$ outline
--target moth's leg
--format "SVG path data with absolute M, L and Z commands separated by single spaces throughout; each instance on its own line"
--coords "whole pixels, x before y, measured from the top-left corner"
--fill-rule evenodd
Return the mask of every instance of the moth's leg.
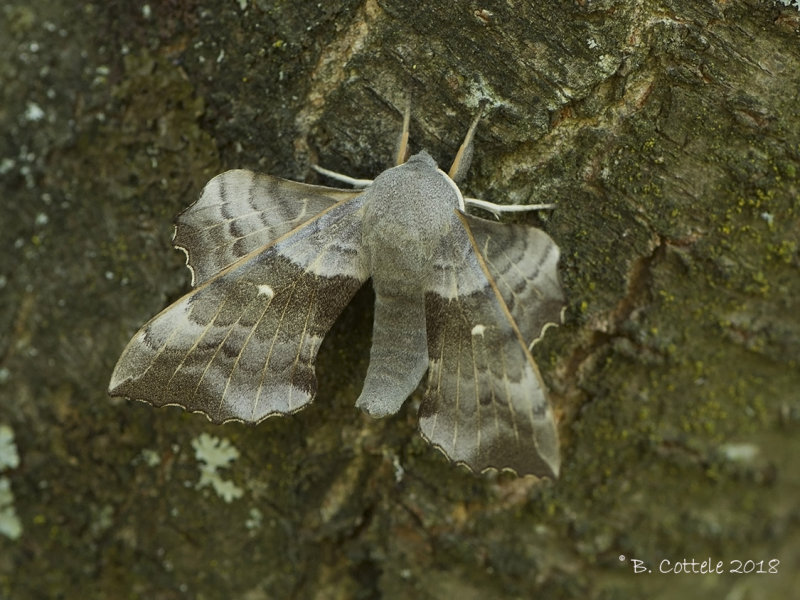
M 406 106 L 404 114 L 403 127 L 402 131 L 398 139 L 397 147 L 395 157 L 395 165 L 398 166 L 406 162 L 409 155 L 408 141 L 409 137 L 410 117 L 410 100 Z
M 524 212 L 536 210 L 549 210 L 555 208 L 555 204 L 550 203 L 523 205 L 514 204 L 510 205 L 501 205 L 482 200 L 475 198 L 464 198 L 465 206 L 479 208 L 491 213 L 498 219 L 502 213 Z
M 347 184 L 357 188 L 361 188 L 366 187 L 372 184 L 374 180 L 366 179 L 361 179 L 355 178 L 339 173 L 323 168 L 317 165 L 311 165 L 311 168 L 321 174 L 330 178 Z
M 471 162 L 473 151 L 472 143 L 476 129 L 482 113 L 482 108 L 481 108 L 469 128 L 464 140 L 457 153 L 448 174 L 453 181 L 458 184 L 465 176 Z

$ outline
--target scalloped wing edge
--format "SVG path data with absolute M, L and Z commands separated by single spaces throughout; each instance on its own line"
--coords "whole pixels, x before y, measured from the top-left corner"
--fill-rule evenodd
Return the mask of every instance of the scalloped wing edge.
M 128 401 L 133 401 L 141 403 L 156 409 L 167 408 L 179 408 L 188 414 L 194 414 L 201 415 L 207 419 L 210 423 L 217 425 L 225 425 L 231 423 L 236 423 L 248 426 L 256 426 L 266 421 L 276 417 L 282 417 L 296 414 L 302 411 L 315 401 L 317 395 L 313 395 L 309 401 L 295 409 L 287 412 L 274 411 L 265 415 L 256 421 L 248 421 L 238 418 L 230 418 L 219 420 L 214 419 L 205 411 L 198 409 L 190 409 L 184 405 L 173 402 L 162 404 L 156 404 L 144 398 L 137 398 L 124 395 L 115 397 L 122 398 Z
M 492 465 L 487 466 L 479 470 L 475 469 L 464 460 L 455 460 L 449 456 L 442 446 L 432 441 L 423 433 L 421 429 L 417 429 L 421 438 L 426 442 L 434 449 L 442 454 L 448 462 L 457 466 L 465 467 L 469 473 L 476 476 L 491 473 L 500 473 L 507 472 L 519 477 L 531 477 L 538 480 L 549 479 L 554 481 L 559 477 L 560 467 L 558 472 L 548 474 L 540 475 L 533 473 L 522 473 L 511 467 L 500 467 Z

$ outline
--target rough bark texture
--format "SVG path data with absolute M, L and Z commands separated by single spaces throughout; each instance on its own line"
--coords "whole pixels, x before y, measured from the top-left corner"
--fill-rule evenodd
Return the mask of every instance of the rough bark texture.
M 697 2 L 693 0 L 540 2 L 353 0 L 301 3 L 252 1 L 70 2 L 63 0 L 6 1 L 0 9 L 0 428 L 0 598 L 632 598 L 789 598 L 798 592 L 800 560 L 800 252 L 800 11 L 767 1 Z M 359 176 L 372 176 L 389 165 L 406 95 L 413 97 L 412 142 L 445 163 L 451 159 L 480 100 L 488 102 L 466 191 L 494 202 L 556 202 L 553 213 L 518 218 L 544 228 L 562 247 L 562 274 L 570 302 L 565 326 L 549 332 L 535 351 L 560 416 L 564 468 L 558 482 L 469 473 L 450 464 L 416 435 L 416 397 L 394 418 L 375 422 L 352 408 L 366 370 L 372 310 L 370 289 L 363 290 L 333 329 L 318 361 L 320 394 L 311 409 L 257 426 L 212 426 L 197 415 L 107 399 L 105 391 L 112 366 L 129 337 L 144 321 L 188 288 L 188 273 L 169 243 L 172 217 L 195 199 L 205 180 L 228 167 L 250 168 L 311 181 L 310 162 Z M 709 558 L 731 570 L 735 560 L 780 561 L 774 574 L 677 575 L 658 574 L 659 561 Z M 635 575 L 632 559 L 644 560 L 654 573 Z

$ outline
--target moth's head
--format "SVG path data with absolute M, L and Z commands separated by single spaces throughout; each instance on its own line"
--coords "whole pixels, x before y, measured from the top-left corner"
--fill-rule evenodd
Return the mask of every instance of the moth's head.
M 425 196 L 437 198 L 441 201 L 454 195 L 459 209 L 465 211 L 465 206 L 462 194 L 457 185 L 448 174 L 441 170 L 431 155 L 424 150 L 408 158 L 405 163 L 384 172 L 379 178 L 383 176 L 387 180 L 398 180 L 408 184 L 407 189 L 415 188 Z M 446 200 L 443 204 L 449 204 Z
M 429 169 L 438 170 L 437 162 L 425 151 L 423 150 L 408 159 L 405 164 L 414 167 L 424 169 L 428 168 Z

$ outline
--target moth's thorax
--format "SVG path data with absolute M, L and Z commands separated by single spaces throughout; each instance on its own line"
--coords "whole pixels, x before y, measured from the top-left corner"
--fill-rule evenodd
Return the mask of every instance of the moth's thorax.
M 425 152 L 419 152 L 404 164 L 382 172 L 365 192 L 365 201 L 362 239 L 370 264 L 375 286 L 381 285 L 382 281 L 413 281 L 417 285 L 424 285 L 426 273 L 430 271 L 431 260 L 442 240 L 457 222 L 456 209 L 463 208 L 463 199 L 454 182 L 438 168 L 434 160 Z

